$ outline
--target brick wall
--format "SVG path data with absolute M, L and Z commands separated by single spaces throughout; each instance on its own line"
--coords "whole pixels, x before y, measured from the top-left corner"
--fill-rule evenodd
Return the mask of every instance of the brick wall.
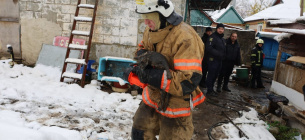
M 98 58 L 106 55 L 122 57 L 132 57 L 131 53 L 133 53 L 131 48 L 135 48 L 139 41 L 141 41 L 142 33 L 145 26 L 143 23 L 143 20 L 139 20 L 139 15 L 135 13 L 135 0 L 99 0 L 99 4 L 95 23 L 95 27 L 93 37 L 93 45 L 94 49 L 90 53 L 90 58 L 98 60 Z M 20 17 L 22 20 L 35 19 L 45 19 L 49 22 L 59 25 L 62 31 L 59 35 L 66 36 L 70 36 L 73 21 L 76 8 L 77 0 L 19 0 L 20 10 Z M 175 9 L 179 14 L 184 15 L 185 0 L 172 0 L 175 5 Z M 90 23 L 80 23 L 75 27 L 79 30 L 83 30 L 90 31 Z M 91 17 L 93 10 L 87 9 L 80 9 L 80 16 L 86 16 Z M 95 0 L 82 0 L 82 3 L 94 4 Z M 43 27 L 48 29 L 48 26 Z M 139 28 L 142 31 L 138 31 Z M 45 38 L 49 40 L 51 38 Z M 22 22 L 21 27 L 22 29 Z

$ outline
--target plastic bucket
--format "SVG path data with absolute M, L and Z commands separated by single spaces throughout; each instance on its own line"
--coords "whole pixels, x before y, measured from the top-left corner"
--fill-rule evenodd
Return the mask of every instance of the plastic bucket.
M 237 68 L 236 71 L 236 77 L 240 79 L 248 79 L 249 78 L 248 75 L 248 68 Z

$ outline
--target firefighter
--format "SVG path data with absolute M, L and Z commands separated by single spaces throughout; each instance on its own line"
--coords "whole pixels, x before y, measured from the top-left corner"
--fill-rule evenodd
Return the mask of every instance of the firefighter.
M 200 82 L 200 85 L 202 88 L 206 88 L 206 77 L 208 69 L 207 65 L 208 66 L 207 62 L 208 64 L 208 57 L 206 52 L 208 51 L 204 51 L 204 57 L 202 61 L 202 78 Z M 202 39 L 202 40 L 205 46 L 207 44 L 208 40 L 208 39 L 212 33 L 212 29 L 211 27 L 207 27 L 205 32 L 201 39 Z
M 154 51 L 163 55 L 169 66 L 172 78 L 168 79 L 166 70 L 155 68 L 157 67 L 148 66 L 142 69 L 139 65 L 124 71 L 124 77 L 130 84 L 140 86 L 143 90 L 142 96 L 143 100 L 140 104 L 133 119 L 132 134 L 131 136 L 133 140 L 140 140 L 147 139 L 152 140 L 156 139 L 157 134 L 160 140 L 171 139 L 182 139 L 189 140 L 192 138 L 194 127 L 192 121 L 192 109 L 201 103 L 205 100 L 205 96 L 200 90 L 198 86 L 202 76 L 201 62 L 203 55 L 204 45 L 199 37 L 192 27 L 182 21 L 183 18 L 174 11 L 174 6 L 170 0 L 136 0 L 137 7 L 135 11 L 145 19 L 146 28 L 143 35 L 143 41 L 139 49 L 135 55 L 144 57 L 147 51 Z M 151 57 L 148 59 L 162 59 L 163 58 Z M 167 100 L 162 100 L 165 94 Z
M 262 39 L 258 39 L 254 48 L 252 49 L 251 54 L 251 84 L 251 88 L 265 88 L 262 83 L 261 76 L 261 68 L 263 64 L 263 62 L 264 56 L 262 48 L 264 44 L 264 41 Z M 255 83 L 255 82 L 257 82 L 257 87 Z
M 218 95 L 214 90 L 214 84 L 216 80 L 222 66 L 222 62 L 225 58 L 226 48 L 225 49 L 226 43 L 224 37 L 223 39 L 224 33 L 224 25 L 220 23 L 219 23 L 216 28 L 216 32 L 213 33 L 210 37 L 207 44 L 206 43 L 206 48 L 208 55 L 208 73 L 206 82 L 207 88 L 207 95 L 212 96 L 218 96 Z
M 231 92 L 231 91 L 228 87 L 229 78 L 232 73 L 234 66 L 235 65 L 239 66 L 241 62 L 240 49 L 239 43 L 237 41 L 237 34 L 236 32 L 232 32 L 230 36 L 227 40 L 226 47 L 226 55 L 225 59 L 222 63 L 222 67 L 220 73 L 218 77 L 217 88 L 217 92 L 221 92 L 221 88 L 222 82 L 223 80 L 223 83 L 222 90 L 226 91 Z

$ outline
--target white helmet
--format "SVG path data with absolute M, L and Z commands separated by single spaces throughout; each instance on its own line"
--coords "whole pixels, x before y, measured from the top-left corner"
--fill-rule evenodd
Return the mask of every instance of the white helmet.
M 173 3 L 169 0 L 136 0 L 137 7 L 136 8 L 136 12 L 142 14 L 154 12 L 158 12 L 164 16 L 165 17 L 169 17 L 174 11 L 174 7 Z

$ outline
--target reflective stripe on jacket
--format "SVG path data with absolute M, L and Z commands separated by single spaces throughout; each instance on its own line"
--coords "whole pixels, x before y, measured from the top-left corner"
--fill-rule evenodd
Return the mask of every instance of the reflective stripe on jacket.
M 262 48 L 260 48 L 257 44 L 256 47 L 253 48 L 251 52 L 251 60 L 252 66 L 257 66 L 261 67 L 263 64 L 264 55 L 263 52 Z

